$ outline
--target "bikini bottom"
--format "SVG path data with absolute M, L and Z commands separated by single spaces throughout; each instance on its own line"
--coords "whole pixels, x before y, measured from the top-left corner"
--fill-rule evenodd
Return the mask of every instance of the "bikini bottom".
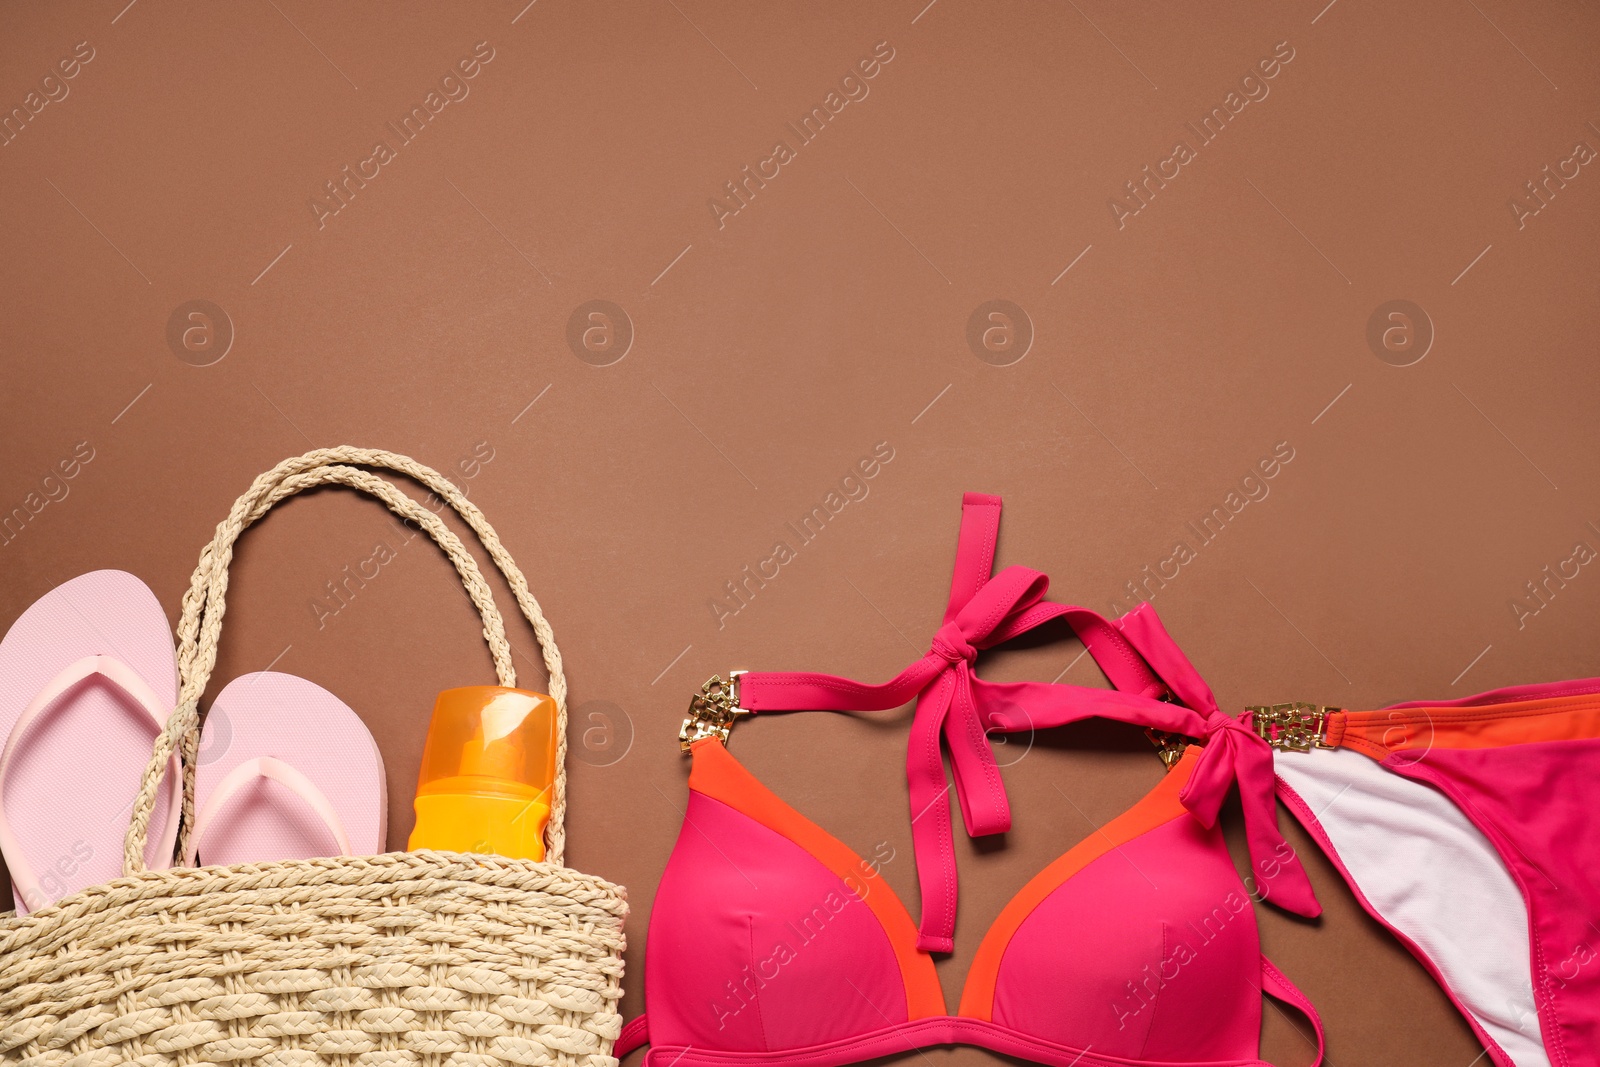
M 1394 933 L 1442 984 L 1499 1067 L 1595 1067 L 1600 1064 L 1600 678 L 1502 689 L 1455 701 L 1406 703 L 1375 711 L 1348 711 L 1290 704 L 1254 709 L 1257 731 L 1274 743 L 1280 796 L 1342 874 L 1365 910 Z

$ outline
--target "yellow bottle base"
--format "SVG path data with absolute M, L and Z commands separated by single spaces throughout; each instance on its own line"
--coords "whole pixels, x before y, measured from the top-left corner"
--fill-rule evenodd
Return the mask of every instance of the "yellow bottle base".
M 547 797 L 523 798 L 477 794 L 429 793 L 415 797 L 416 825 L 408 841 L 409 850 L 427 849 L 497 855 L 539 861 L 545 858 L 543 835 L 550 813 Z

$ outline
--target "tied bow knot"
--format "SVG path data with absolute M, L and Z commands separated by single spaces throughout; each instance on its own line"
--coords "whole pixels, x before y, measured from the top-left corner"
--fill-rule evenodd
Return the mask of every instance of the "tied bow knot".
M 999 717 L 993 689 L 976 680 L 972 668 L 979 650 L 1008 640 L 1054 616 L 1034 610 L 1043 600 L 1048 588 L 1048 576 L 1021 566 L 1009 566 L 983 584 L 963 602 L 953 596 L 944 621 L 931 642 L 930 652 L 910 670 L 918 677 L 918 695 L 907 766 L 914 810 L 941 822 L 949 817 L 940 735 L 950 751 L 951 773 L 968 835 L 977 837 L 1006 832 L 1011 824 L 1009 805 L 985 726 Z
M 1244 716 L 1233 717 L 1214 707 L 1204 719 L 1201 735 L 1205 743 L 1190 778 L 1179 795 L 1180 800 L 1206 828 L 1216 826 L 1222 806 L 1235 782 L 1238 786 L 1252 868 L 1248 886 L 1253 894 L 1305 917 L 1316 917 L 1321 909 L 1297 855 L 1277 828 L 1276 781 L 1271 747 L 1248 726 Z
M 1261 740 L 1241 721 L 1215 708 L 1206 715 L 1199 735 L 1204 742 L 1199 762 L 1179 797 L 1186 806 L 1208 829 L 1217 823 L 1221 807 L 1234 781 L 1245 776 L 1239 772 L 1254 768 L 1253 749 Z M 1270 770 L 1271 750 L 1262 745 Z
M 1203 745 L 1188 782 L 1180 792 L 1180 800 L 1207 828 L 1216 826 L 1221 807 L 1234 783 L 1238 785 L 1252 867 L 1251 892 L 1302 916 L 1316 917 L 1321 909 L 1296 853 L 1277 829 L 1276 780 L 1271 747 L 1250 728 L 1246 715 L 1231 716 L 1223 712 L 1205 681 L 1167 633 L 1152 607 L 1146 602 L 1125 616 L 1116 625 L 1170 689 L 1177 704 L 1166 705 L 1173 718 L 1158 724 L 1153 716 L 1134 715 L 1128 719 L 1202 739 Z
M 967 834 L 975 837 L 1007 832 L 1012 824 L 1008 800 L 985 727 L 1003 716 L 996 691 L 975 678 L 973 667 L 979 650 L 1005 641 L 1054 617 L 1053 609 L 1038 610 L 1048 588 L 1048 578 L 1040 572 L 1012 565 L 968 592 L 953 592 L 944 622 L 933 637 L 929 653 L 900 676 L 917 687 L 916 709 L 907 756 L 907 773 L 925 910 L 917 944 L 924 951 L 951 952 L 956 900 L 953 877 L 940 879 L 928 864 L 947 872 L 954 872 L 953 844 L 949 830 L 949 802 L 940 737 L 949 749 L 951 774 Z
M 944 624 L 936 633 L 932 641 L 930 654 L 945 660 L 952 666 L 963 661 L 969 665 L 974 664 L 979 650 L 968 641 L 958 622 L 953 621 Z

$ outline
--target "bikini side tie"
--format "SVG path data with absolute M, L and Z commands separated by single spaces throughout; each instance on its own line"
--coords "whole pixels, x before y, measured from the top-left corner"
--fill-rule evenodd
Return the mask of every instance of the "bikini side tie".
M 1176 731 L 1205 741 L 1200 760 L 1179 798 L 1206 827 L 1213 827 L 1231 786 L 1238 782 L 1252 867 L 1253 892 L 1305 918 L 1319 915 L 1321 909 L 1297 855 L 1278 829 L 1276 810 L 1276 778 L 1271 746 L 1250 728 L 1247 712 L 1233 717 L 1222 711 L 1206 682 L 1164 628 L 1153 606 L 1145 601 L 1118 621 L 1122 633 L 1169 686 L 1180 704 L 1204 717 L 1197 730 L 1187 726 Z

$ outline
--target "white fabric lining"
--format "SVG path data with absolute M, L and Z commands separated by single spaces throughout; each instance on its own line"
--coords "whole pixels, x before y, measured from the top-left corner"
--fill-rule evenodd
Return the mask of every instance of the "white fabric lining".
M 1392 773 L 1361 753 L 1345 748 L 1306 753 L 1278 752 L 1276 770 L 1309 807 L 1351 878 L 1382 921 L 1414 942 L 1439 971 L 1451 992 L 1518 1067 L 1549 1067 L 1532 988 L 1527 906 L 1511 875 L 1491 843 L 1444 794 L 1429 785 Z

